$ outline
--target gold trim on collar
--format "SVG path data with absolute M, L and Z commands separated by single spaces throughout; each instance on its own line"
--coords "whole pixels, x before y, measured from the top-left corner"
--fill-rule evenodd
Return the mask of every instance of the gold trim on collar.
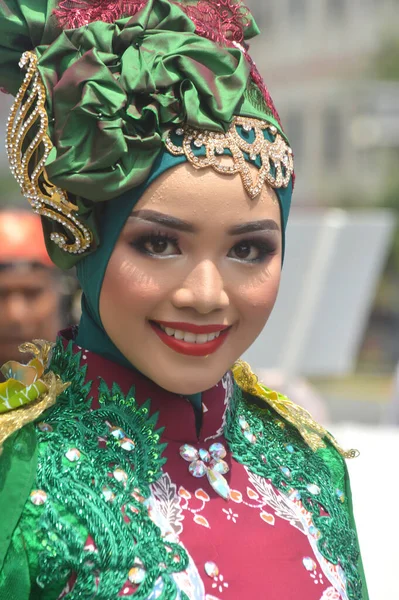
M 274 391 L 269 390 L 259 383 L 257 376 L 253 373 L 250 367 L 246 362 L 239 360 L 234 365 L 232 370 L 236 382 L 242 390 L 264 400 L 273 409 L 286 421 L 287 421 L 297 429 L 308 446 L 314 451 L 327 447 L 324 439 L 328 439 L 342 457 L 347 459 L 359 457 L 359 450 L 351 450 L 345 451 L 328 431 L 314 420 L 308 411 L 292 402 L 287 398 Z

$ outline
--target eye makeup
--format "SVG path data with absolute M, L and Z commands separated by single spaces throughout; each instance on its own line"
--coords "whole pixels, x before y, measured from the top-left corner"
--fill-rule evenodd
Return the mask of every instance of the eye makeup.
M 141 254 L 158 258 L 164 258 L 181 254 L 178 244 L 178 238 L 169 233 L 158 231 L 151 232 L 139 234 L 130 244 L 135 250 Z

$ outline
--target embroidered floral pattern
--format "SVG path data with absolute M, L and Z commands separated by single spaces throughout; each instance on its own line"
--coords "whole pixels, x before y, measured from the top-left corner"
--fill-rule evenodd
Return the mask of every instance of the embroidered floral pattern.
M 206 505 L 210 500 L 209 495 L 201 487 L 195 491 L 195 499 L 201 504 L 196 503 L 191 494 L 184 487 L 180 486 L 178 493 L 182 500 L 181 506 L 182 510 L 190 512 L 193 516 L 193 521 L 197 524 L 201 526 L 206 528 L 210 528 L 210 525 L 208 519 L 200 513 L 204 511 Z M 197 505 L 196 508 L 190 505 L 190 499 Z

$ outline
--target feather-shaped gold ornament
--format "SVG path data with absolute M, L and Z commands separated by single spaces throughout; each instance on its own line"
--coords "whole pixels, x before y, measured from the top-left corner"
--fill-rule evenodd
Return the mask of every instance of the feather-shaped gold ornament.
M 92 233 L 79 220 L 77 212 L 79 208 L 69 201 L 66 192 L 52 184 L 48 179 L 45 167 L 47 159 L 53 146 L 48 133 L 48 117 L 45 106 L 46 100 L 46 91 L 37 67 L 38 61 L 35 52 L 25 52 L 22 56 L 19 66 L 26 69 L 26 75 L 12 107 L 8 119 L 6 148 L 11 171 L 18 183 L 22 193 L 28 200 L 35 212 L 58 224 L 60 232 L 53 231 L 49 238 L 63 250 L 72 254 L 81 254 L 90 247 L 92 240 Z

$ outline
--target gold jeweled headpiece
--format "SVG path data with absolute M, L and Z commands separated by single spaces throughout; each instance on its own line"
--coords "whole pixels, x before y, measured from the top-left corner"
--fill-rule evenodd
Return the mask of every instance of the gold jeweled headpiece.
M 61 233 L 54 232 L 50 234 L 50 239 L 66 252 L 73 254 L 81 254 L 90 247 L 92 240 L 92 234 L 77 218 L 78 207 L 69 201 L 66 192 L 55 186 L 49 181 L 46 173 L 45 164 L 53 145 L 47 132 L 48 126 L 48 117 L 45 107 L 46 93 L 45 88 L 37 68 L 38 57 L 32 52 L 25 52 L 22 56 L 19 66 L 28 70 L 11 110 L 7 127 L 7 141 L 6 148 L 11 171 L 18 183 L 22 193 L 28 200 L 36 213 L 60 224 L 72 235 L 73 242 L 68 241 L 67 236 Z
M 183 137 L 181 146 L 175 145 L 169 134 L 166 140 L 166 148 L 173 156 L 185 155 L 186 159 L 197 169 L 201 169 L 210 167 L 222 174 L 233 175 L 239 173 L 246 191 L 253 200 L 261 193 L 262 188 L 266 182 L 276 189 L 288 186 L 294 171 L 293 152 L 273 124 L 258 119 L 236 116 L 227 132 L 221 133 L 199 130 L 187 126 L 178 128 L 173 132 L 178 136 Z M 253 163 L 260 157 L 261 165 L 254 180 L 251 170 L 246 159 L 245 153 Z M 239 126 L 246 132 L 253 134 L 254 138 L 252 142 L 245 140 L 238 131 Z M 226 150 L 231 153 L 232 165 L 225 165 Z M 275 137 L 274 141 L 270 141 L 263 136 L 266 129 Z M 195 149 L 204 149 L 206 154 L 199 156 L 195 153 Z

